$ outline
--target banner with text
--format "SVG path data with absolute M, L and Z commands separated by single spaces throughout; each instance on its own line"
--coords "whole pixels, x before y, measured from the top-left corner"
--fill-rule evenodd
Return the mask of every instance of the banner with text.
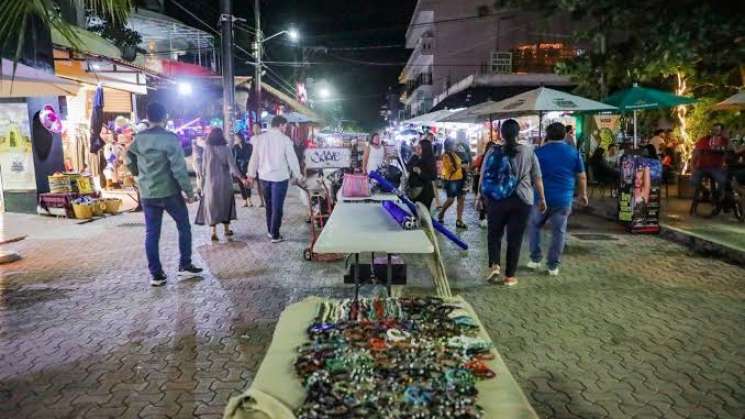
M 347 148 L 338 147 L 340 148 L 312 148 L 306 149 L 304 159 L 306 168 L 309 169 L 336 168 L 344 168 L 351 167 L 351 150 Z

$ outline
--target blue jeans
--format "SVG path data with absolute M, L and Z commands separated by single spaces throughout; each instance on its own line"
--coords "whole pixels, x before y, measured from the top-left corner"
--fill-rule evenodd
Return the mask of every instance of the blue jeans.
M 545 223 L 550 223 L 551 227 L 551 241 L 548 252 L 547 265 L 548 269 L 557 269 L 560 263 L 560 258 L 565 246 L 567 225 L 572 209 L 571 207 L 553 208 L 549 208 L 546 213 L 541 213 L 539 208 L 536 204 L 532 209 L 529 224 L 530 259 L 534 262 L 540 262 L 542 259 L 542 253 L 540 244 L 541 236 L 541 229 Z
M 184 200 L 180 193 L 166 198 L 142 199 L 142 206 L 144 211 L 146 227 L 146 236 L 145 245 L 149 271 L 154 276 L 163 272 L 159 256 L 159 245 L 163 214 L 164 210 L 176 221 L 179 237 L 179 245 L 180 257 L 179 268 L 185 267 L 191 264 L 192 246 L 191 230 L 190 226 L 188 210 Z
M 287 180 L 277 182 L 261 180 L 263 194 L 264 194 L 266 214 L 267 232 L 275 239 L 279 238 L 283 214 L 283 208 L 289 181 Z

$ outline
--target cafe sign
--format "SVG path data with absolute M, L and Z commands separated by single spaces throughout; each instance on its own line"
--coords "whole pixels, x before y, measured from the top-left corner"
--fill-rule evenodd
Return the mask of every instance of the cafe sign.
M 312 169 L 331 168 L 344 168 L 351 167 L 351 149 L 347 148 L 339 147 L 337 148 L 318 148 L 306 149 L 304 159 L 306 168 Z

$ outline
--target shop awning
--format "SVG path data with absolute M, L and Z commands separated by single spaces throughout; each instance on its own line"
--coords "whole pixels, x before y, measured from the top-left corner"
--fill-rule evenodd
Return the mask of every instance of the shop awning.
M 77 83 L 57 77 L 55 75 L 18 63 L 15 70 L 15 74 L 13 74 L 13 61 L 2 58 L 2 71 L 0 75 L 0 97 L 24 97 L 47 96 L 64 96 L 76 93 L 80 87 Z
M 451 110 L 447 109 L 445 110 L 441 110 L 428 113 L 417 116 L 408 120 L 402 121 L 401 124 L 426 125 L 430 125 L 439 122 L 443 118 L 445 118 L 453 114 L 457 110 Z
M 265 83 L 262 83 L 262 87 L 267 93 L 271 94 L 279 99 L 285 103 L 295 111 L 305 115 L 311 119 L 315 121 L 320 121 L 323 119 L 311 109 L 295 99 L 273 87 Z
M 147 94 L 147 81 L 144 74 L 136 70 L 118 71 L 120 68 L 106 61 L 102 61 L 91 65 L 88 61 L 75 60 L 71 60 L 58 57 L 59 51 L 55 49 L 55 73 L 60 77 L 93 86 L 101 85 L 101 86 L 141 95 Z
M 75 46 L 56 29 L 52 25 L 51 30 L 52 42 L 55 46 L 72 50 L 87 55 L 109 59 L 125 65 L 131 65 L 140 69 L 145 68 L 146 64 L 142 55 L 138 54 L 133 62 L 128 62 L 122 58 L 121 51 L 117 46 L 95 33 L 72 25 L 71 29 L 80 42 Z

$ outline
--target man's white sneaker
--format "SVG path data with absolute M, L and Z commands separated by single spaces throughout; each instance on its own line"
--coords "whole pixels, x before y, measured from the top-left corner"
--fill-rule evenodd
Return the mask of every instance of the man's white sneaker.
M 541 263 L 539 262 L 530 261 L 527 263 L 527 267 L 532 270 L 536 270 L 540 269 L 541 265 Z
M 558 276 L 559 274 L 559 268 L 557 267 L 558 268 L 550 269 L 548 270 L 548 274 L 551 276 Z
M 485 229 L 486 228 L 488 227 L 488 224 L 486 219 L 480 221 L 480 227 Z
M 487 277 L 487 281 L 490 282 L 497 282 L 501 273 L 501 267 L 498 265 L 496 265 L 492 267 L 490 272 L 488 276 Z

